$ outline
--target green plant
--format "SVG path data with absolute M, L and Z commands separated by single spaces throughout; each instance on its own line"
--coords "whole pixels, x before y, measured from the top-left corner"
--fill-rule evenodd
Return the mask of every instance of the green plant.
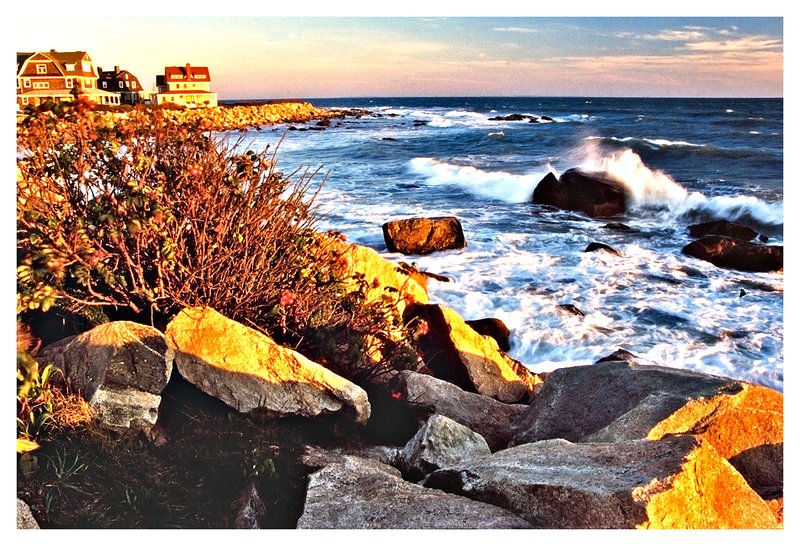
M 33 441 L 43 435 L 51 424 L 54 410 L 60 391 L 56 390 L 51 383 L 54 375 L 60 374 L 60 370 L 49 364 L 40 371 L 36 364 L 27 377 L 19 367 L 17 371 L 17 437 Z

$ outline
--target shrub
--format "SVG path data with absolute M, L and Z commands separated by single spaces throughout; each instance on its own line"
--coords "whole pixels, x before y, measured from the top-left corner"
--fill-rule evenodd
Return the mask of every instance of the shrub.
M 18 187 L 17 191 L 18 313 L 24 317 L 56 307 L 99 321 L 111 318 L 125 318 L 161 326 L 183 306 L 208 305 L 228 317 L 268 333 L 278 341 L 298 347 L 310 356 L 352 372 L 352 376 L 367 376 L 410 359 L 404 336 L 385 334 L 396 329 L 398 319 L 382 304 L 366 304 L 362 291 L 349 289 L 335 273 L 337 255 L 315 229 L 314 200 L 322 184 L 315 184 L 318 171 L 298 170 L 287 176 L 276 170 L 276 155 L 244 149 L 243 140 L 228 144 L 211 138 L 202 119 L 182 125 L 167 120 L 159 109 L 134 109 L 123 117 L 96 114 L 80 96 L 74 103 L 53 106 L 47 111 L 34 110 L 18 127 Z M 357 367 L 375 366 L 361 374 Z

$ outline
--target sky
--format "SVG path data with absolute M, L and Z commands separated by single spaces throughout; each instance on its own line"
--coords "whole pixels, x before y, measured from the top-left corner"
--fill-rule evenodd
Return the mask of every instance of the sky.
M 779 11 L 764 9 L 765 16 L 687 17 L 638 16 L 634 17 L 532 17 L 510 11 L 498 2 L 497 14 L 423 10 L 424 15 L 378 14 L 369 9 L 346 9 L 347 3 L 338 3 L 334 14 L 304 1 L 305 13 L 325 15 L 311 17 L 268 14 L 264 7 L 235 1 L 226 6 L 225 15 L 186 16 L 167 2 L 158 2 L 159 9 L 136 11 L 163 14 L 155 18 L 108 14 L 101 17 L 41 16 L 58 10 L 36 10 L 36 15 L 16 14 L 14 46 L 17 51 L 86 50 L 95 63 L 107 71 L 118 65 L 136 75 L 146 90 L 151 88 L 166 66 L 207 66 L 220 99 L 392 96 L 662 96 L 782 97 L 784 93 L 784 20 Z M 734 1 L 727 9 L 737 14 Z

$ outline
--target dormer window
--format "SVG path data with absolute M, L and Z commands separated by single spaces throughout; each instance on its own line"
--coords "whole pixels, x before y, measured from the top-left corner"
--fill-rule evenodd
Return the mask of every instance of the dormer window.
M 47 74 L 47 65 L 45 64 L 36 64 L 36 73 L 39 74 Z

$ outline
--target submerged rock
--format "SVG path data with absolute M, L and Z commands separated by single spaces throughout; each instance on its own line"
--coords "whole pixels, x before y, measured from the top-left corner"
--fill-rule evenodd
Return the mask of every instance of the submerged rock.
M 417 218 L 395 220 L 384 223 L 382 227 L 385 243 L 389 252 L 399 252 L 403 254 L 429 254 L 436 251 L 464 248 L 467 244 L 460 221 L 456 217 Z
M 294 416 L 311 417 L 328 413 L 343 413 L 357 423 L 365 423 L 370 415 L 370 405 L 365 390 L 294 351 L 278 345 L 264 334 L 229 319 L 208 307 L 194 307 L 182 310 L 167 326 L 166 335 L 175 352 L 176 367 L 181 376 L 207 394 L 221 400 L 233 408 L 243 413 L 255 412 L 267 416 Z
M 608 245 L 603 243 L 596 242 L 592 242 L 587 245 L 584 251 L 585 253 L 591 252 L 602 251 L 616 256 L 620 256 L 620 252 Z
M 742 224 L 725 220 L 720 220 L 716 221 L 712 221 L 691 225 L 688 229 L 691 236 L 699 239 L 709 235 L 719 235 L 747 241 L 752 240 L 759 236 L 758 232 Z M 765 242 L 767 238 L 763 237 L 761 242 Z

